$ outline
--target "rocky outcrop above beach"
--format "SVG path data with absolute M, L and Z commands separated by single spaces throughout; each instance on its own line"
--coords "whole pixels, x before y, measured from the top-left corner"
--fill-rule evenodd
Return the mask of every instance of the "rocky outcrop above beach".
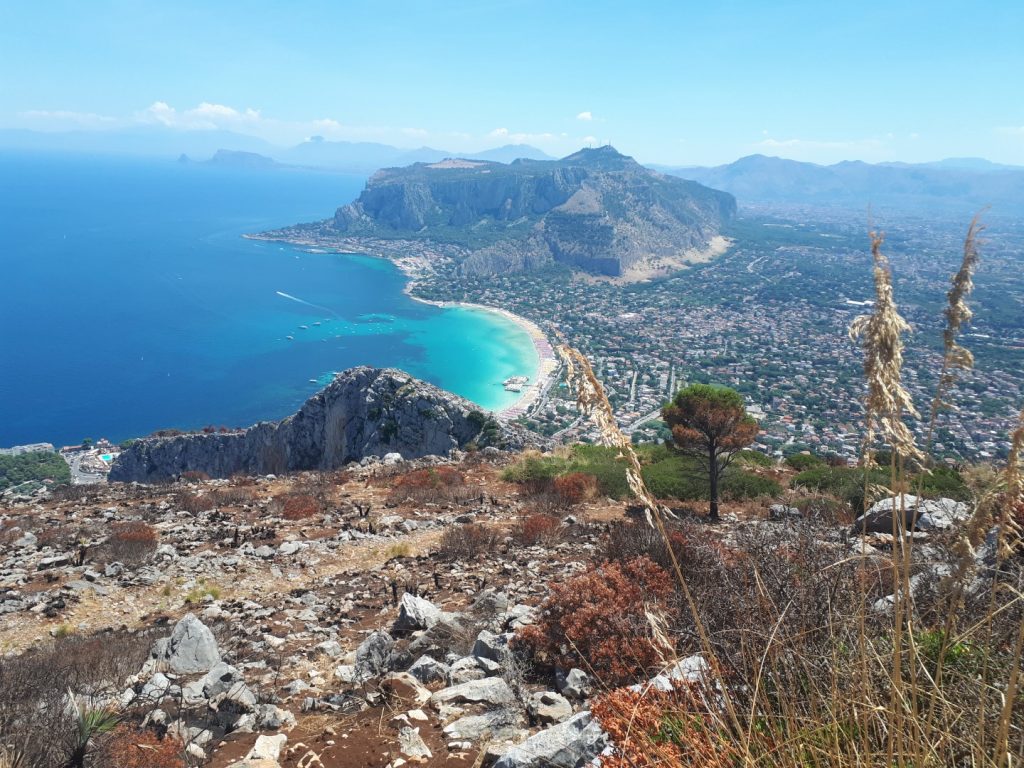
M 472 443 L 484 447 L 519 449 L 534 443 L 538 439 L 524 430 L 497 422 L 470 402 L 398 370 L 360 367 L 343 372 L 328 386 L 308 400 L 296 414 L 277 422 L 263 422 L 242 431 L 218 434 L 184 434 L 138 439 L 119 455 L 109 474 L 110 481 L 158 482 L 192 471 L 213 477 L 229 477 L 236 474 L 259 475 L 306 470 L 334 469 L 369 456 L 392 456 L 392 460 L 409 459 L 432 455 L 445 456 Z
M 459 270 L 466 275 L 484 275 L 535 270 L 556 263 L 598 274 L 618 276 L 642 266 L 682 265 L 694 253 L 706 249 L 737 209 L 732 195 L 645 168 L 610 146 L 583 150 L 557 161 L 518 160 L 510 164 L 456 159 L 377 171 L 357 200 L 339 209 L 331 220 L 264 233 L 263 237 L 329 245 L 333 237 L 350 248 L 353 240 L 396 240 L 429 242 L 460 259 Z

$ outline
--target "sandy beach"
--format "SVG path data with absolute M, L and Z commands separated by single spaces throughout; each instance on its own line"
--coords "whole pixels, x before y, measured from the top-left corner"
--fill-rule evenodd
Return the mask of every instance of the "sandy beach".
M 539 400 L 550 385 L 560 366 L 558 358 L 546 335 L 536 323 L 504 309 L 467 302 L 445 302 L 428 300 L 415 295 L 416 282 L 419 278 L 434 271 L 434 260 L 447 258 L 442 254 L 421 253 L 417 254 L 381 257 L 393 262 L 408 279 L 404 291 L 413 300 L 439 307 L 460 307 L 495 313 L 518 326 L 529 335 L 538 356 L 538 368 L 515 403 L 494 414 L 501 420 L 512 420 L 524 414 Z
M 447 302 L 431 301 L 417 297 L 407 290 L 408 295 L 415 300 L 443 308 L 461 307 L 498 314 L 508 321 L 514 323 L 529 335 L 538 357 L 538 367 L 536 373 L 530 380 L 515 403 L 497 412 L 495 416 L 502 420 L 513 420 L 527 412 L 532 405 L 537 402 L 550 385 L 560 365 L 557 355 L 547 337 L 537 324 L 523 317 L 503 309 L 467 302 Z
M 329 241 L 315 238 L 269 237 L 248 234 L 248 238 L 290 243 L 316 253 L 350 253 L 384 259 L 393 263 L 408 278 L 403 292 L 415 301 L 441 307 L 460 307 L 495 313 L 518 326 L 529 335 L 538 356 L 538 369 L 524 388 L 519 398 L 511 405 L 495 413 L 500 420 L 512 420 L 527 412 L 541 397 L 552 384 L 552 380 L 560 366 L 557 355 L 545 334 L 536 323 L 504 309 L 466 302 L 444 302 L 428 300 L 416 295 L 415 290 L 418 280 L 435 273 L 438 265 L 451 262 L 453 256 L 438 249 L 424 248 L 421 243 L 376 241 L 362 242 L 357 238 Z

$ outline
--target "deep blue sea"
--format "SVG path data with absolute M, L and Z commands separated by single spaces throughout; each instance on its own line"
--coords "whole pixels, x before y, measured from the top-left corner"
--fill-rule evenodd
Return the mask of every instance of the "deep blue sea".
M 305 253 L 299 248 L 242 239 L 241 234 L 326 217 L 359 194 L 365 178 L 305 171 L 221 169 L 162 160 L 66 155 L 0 154 L 0 446 L 39 441 L 68 444 L 90 437 L 118 441 L 167 427 L 242 426 L 291 414 L 335 372 L 359 364 L 398 367 L 496 411 L 515 399 L 499 385 L 506 376 L 536 374 L 537 357 L 527 333 L 496 314 L 465 308 L 436 308 L 403 295 L 404 277 L 390 262 L 362 256 Z

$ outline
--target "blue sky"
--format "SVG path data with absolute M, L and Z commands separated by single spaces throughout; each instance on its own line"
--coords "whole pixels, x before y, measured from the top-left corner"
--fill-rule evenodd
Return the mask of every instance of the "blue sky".
M 560 156 L 589 143 L 609 143 L 647 163 L 716 164 L 755 152 L 823 162 L 845 159 L 922 161 L 952 156 L 976 156 L 1024 165 L 1024 0 L 844 2 L 738 2 L 557 2 L 553 0 L 477 0 L 473 2 L 150 2 L 143 0 L 53 2 L 0 0 L 0 128 L 112 130 L 147 125 L 199 131 L 215 126 L 291 145 L 310 135 L 467 151 L 523 141 Z

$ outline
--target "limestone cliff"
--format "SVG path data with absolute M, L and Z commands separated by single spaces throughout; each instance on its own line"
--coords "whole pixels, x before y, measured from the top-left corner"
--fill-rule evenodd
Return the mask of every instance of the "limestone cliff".
M 202 472 L 212 477 L 337 468 L 364 457 L 395 452 L 408 459 L 431 455 L 445 455 L 472 442 L 519 449 L 533 441 L 533 435 L 514 427 L 496 424 L 468 401 L 394 369 L 359 367 L 341 373 L 331 384 L 308 400 L 297 413 L 278 422 L 263 422 L 241 432 L 221 434 L 187 434 L 168 437 L 149 437 L 136 441 L 117 458 L 110 472 L 109 480 L 149 482 L 165 480 L 190 471 Z
M 265 237 L 329 244 L 332 237 L 350 243 L 355 239 L 425 241 L 459 254 L 463 274 L 484 275 L 537 269 L 556 262 L 598 274 L 617 275 L 640 263 L 669 260 L 706 247 L 735 212 L 736 200 L 729 194 L 648 169 L 610 147 L 583 150 L 557 161 L 518 160 L 510 164 L 459 159 L 377 171 L 357 200 L 338 209 L 332 220 L 265 233 Z

